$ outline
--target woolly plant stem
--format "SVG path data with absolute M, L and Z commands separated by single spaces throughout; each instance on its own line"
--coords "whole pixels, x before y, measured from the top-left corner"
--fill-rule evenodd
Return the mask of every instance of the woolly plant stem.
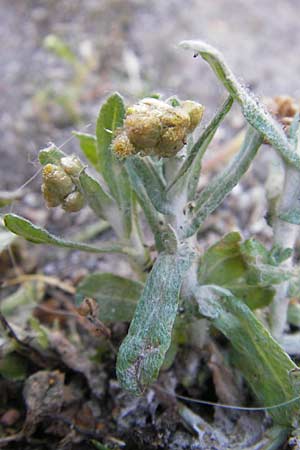
M 285 165 L 285 179 L 282 193 L 278 208 L 278 214 L 274 221 L 273 229 L 274 231 L 274 244 L 284 248 L 290 248 L 294 249 L 299 230 L 298 225 L 293 224 L 281 219 L 280 214 L 295 207 L 295 198 L 298 194 L 300 182 L 300 172 L 291 166 Z M 270 324 L 272 335 L 281 342 L 287 321 L 287 315 L 289 300 L 288 293 L 289 285 L 289 281 L 286 281 L 277 286 L 275 297 L 270 308 Z M 293 267 L 292 255 L 284 264 L 288 269 Z

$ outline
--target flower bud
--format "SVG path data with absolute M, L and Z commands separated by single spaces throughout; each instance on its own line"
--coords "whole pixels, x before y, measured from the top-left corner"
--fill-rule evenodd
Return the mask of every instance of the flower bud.
M 182 108 L 188 113 L 190 120 L 190 125 L 188 129 L 188 133 L 192 133 L 198 125 L 202 119 L 204 111 L 204 106 L 198 103 L 193 101 L 188 100 L 181 103 Z
M 76 155 L 72 155 L 61 158 L 60 163 L 66 174 L 67 174 L 72 177 L 78 177 L 83 169 L 83 165 L 80 160 Z
M 42 192 L 44 199 L 46 203 L 49 208 L 59 206 L 61 203 L 61 198 L 57 196 L 57 194 L 52 190 L 48 188 L 47 184 L 43 183 L 41 187 Z
M 65 211 L 70 212 L 77 212 L 83 208 L 84 204 L 84 197 L 80 191 L 77 190 L 73 192 L 66 196 L 62 203 L 62 207 Z
M 131 142 L 130 141 L 126 133 L 121 131 L 114 139 L 112 145 L 112 147 L 114 151 L 118 157 L 123 158 L 130 156 L 137 153 L 135 148 Z
M 152 103 L 146 103 L 143 101 L 129 108 L 128 108 L 126 117 L 124 123 L 124 127 L 129 139 L 134 146 L 140 150 L 147 149 L 152 149 L 158 143 L 162 129 L 160 118 L 161 114 L 158 108 L 153 107 Z
M 54 164 L 47 164 L 43 169 L 43 181 L 42 190 L 43 194 L 48 206 L 52 207 L 53 205 L 58 206 L 58 204 L 62 202 L 65 197 L 72 192 L 74 188 L 72 180 L 70 176 L 66 174 L 62 167 Z

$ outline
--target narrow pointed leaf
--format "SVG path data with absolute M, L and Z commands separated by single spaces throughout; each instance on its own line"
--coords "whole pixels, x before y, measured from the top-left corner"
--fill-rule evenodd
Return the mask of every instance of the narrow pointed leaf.
M 181 179 L 188 171 L 193 164 L 193 168 L 189 177 L 191 186 L 190 191 L 190 197 L 193 197 L 197 186 L 201 168 L 201 161 L 209 145 L 222 121 L 230 110 L 233 103 L 233 98 L 229 96 L 216 114 L 212 119 L 190 150 L 187 157 L 167 189 L 169 191 L 173 186 L 178 184 Z M 192 198 L 187 199 L 191 200 Z
M 161 179 L 155 169 L 151 164 L 149 160 L 144 160 L 144 158 L 136 157 L 131 157 L 126 162 L 126 167 L 128 172 L 130 173 L 134 171 L 136 177 L 139 177 L 152 203 L 156 210 L 163 214 L 169 214 L 171 213 L 169 204 L 168 204 L 165 193 L 165 187 Z
M 224 59 L 221 53 L 211 46 L 202 41 L 184 41 L 180 43 L 181 47 L 192 50 L 196 54 L 200 54 L 204 60 L 208 62 L 217 76 L 234 99 L 240 103 L 243 113 L 247 121 L 264 136 L 281 155 L 286 162 L 300 169 L 300 156 L 295 152 L 293 147 L 288 140 L 283 130 L 279 125 L 259 102 L 249 94 L 248 90 L 239 83 Z
M 127 169 L 131 184 L 135 192 L 141 207 L 143 210 L 147 220 L 155 239 L 156 247 L 159 252 L 165 248 L 165 239 L 167 239 L 167 230 L 163 230 L 161 223 L 164 224 L 163 217 L 155 208 L 149 197 L 146 189 L 141 179 L 138 175 L 135 170 L 131 169 L 131 165 L 126 160 L 126 169 Z
M 187 223 L 185 232 L 187 236 L 189 236 L 195 233 L 207 217 L 216 209 L 239 181 L 249 167 L 257 152 L 262 143 L 262 137 L 254 128 L 250 127 L 245 137 L 245 139 L 241 149 L 225 169 L 200 193 L 195 202 L 195 208 L 193 212 L 189 223 Z
M 123 253 L 127 254 L 131 252 L 131 250 L 120 244 L 116 243 L 104 243 L 102 247 L 98 247 L 83 243 L 66 240 L 56 236 L 50 233 L 41 227 L 34 225 L 28 220 L 14 214 L 6 214 L 4 217 L 5 226 L 12 232 L 35 244 L 45 244 L 77 250 L 93 253 Z

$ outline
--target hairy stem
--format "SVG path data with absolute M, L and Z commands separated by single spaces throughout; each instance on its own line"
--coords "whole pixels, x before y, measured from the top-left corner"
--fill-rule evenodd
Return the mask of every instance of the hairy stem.
M 281 219 L 280 214 L 295 207 L 295 201 L 299 203 L 300 200 L 296 198 L 298 194 L 300 182 L 300 173 L 297 169 L 287 166 L 285 168 L 285 180 L 283 189 L 278 208 L 277 216 L 274 221 L 273 227 L 274 231 L 274 244 L 278 245 L 283 248 L 294 248 L 299 230 L 298 225 L 293 224 Z M 276 294 L 270 309 L 270 325 L 273 336 L 280 341 L 283 335 L 287 320 L 287 315 L 289 300 L 288 296 L 289 282 L 286 281 L 277 286 L 276 290 Z M 283 263 L 287 269 L 293 268 L 292 255 L 288 260 Z

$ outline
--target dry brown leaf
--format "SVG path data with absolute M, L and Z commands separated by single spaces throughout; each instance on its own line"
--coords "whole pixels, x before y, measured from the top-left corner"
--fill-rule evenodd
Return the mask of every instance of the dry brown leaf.
M 38 424 L 47 416 L 59 413 L 63 404 L 64 378 L 64 374 L 57 370 L 55 371 L 39 371 L 32 375 L 26 380 L 23 391 L 23 394 L 26 406 L 26 417 L 23 432 L 27 437 L 33 434 Z

